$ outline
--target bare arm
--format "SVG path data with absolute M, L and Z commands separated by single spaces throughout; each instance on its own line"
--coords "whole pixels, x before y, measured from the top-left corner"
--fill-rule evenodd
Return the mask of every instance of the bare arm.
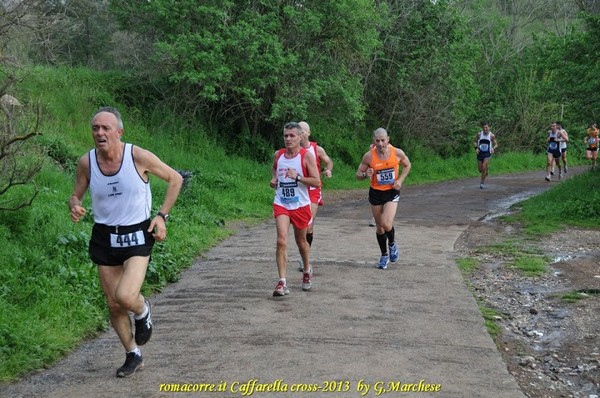
M 394 189 L 400 190 L 404 181 L 406 177 L 409 173 L 411 168 L 411 163 L 409 159 L 404 152 L 400 149 L 396 148 L 396 155 L 399 160 L 399 165 L 403 167 L 400 175 L 394 183 Z
M 277 152 L 275 152 L 273 156 L 272 176 L 270 183 L 271 188 L 276 188 L 277 186 L 277 176 L 276 163 L 275 163 Z
M 84 196 L 89 186 L 89 158 L 88 154 L 84 154 L 79 160 L 77 167 L 73 193 L 69 200 L 70 215 L 73 222 L 77 223 L 86 213 L 86 209 L 83 207 L 82 202 Z
M 322 147 L 318 146 L 317 149 L 318 155 L 320 159 L 324 164 L 324 170 L 323 172 L 325 176 L 329 178 L 332 176 L 333 162 Z
M 148 174 L 152 174 L 168 183 L 168 185 L 164 200 L 158 211 L 162 213 L 168 214 L 175 202 L 179 194 L 183 181 L 182 176 L 175 170 L 163 162 L 155 155 L 151 152 L 134 145 L 133 154 L 136 166 L 141 175 L 147 176 Z M 166 236 L 166 227 L 164 219 L 158 215 L 153 218 L 149 227 L 148 231 L 153 231 L 156 226 L 156 232 L 153 234 L 155 238 L 160 241 L 164 240 Z
M 479 145 L 478 147 L 479 139 L 479 132 L 475 137 L 473 143 L 474 150 L 475 149 L 476 149 L 476 153 L 479 154 Z
M 497 147 L 498 146 L 496 138 L 494 134 L 491 134 L 491 140 L 493 145 L 491 149 L 491 153 L 493 153 Z
M 371 162 L 371 151 L 368 151 L 363 157 L 361 163 L 358 168 L 356 173 L 356 177 L 358 180 L 362 180 L 366 178 L 371 178 L 373 174 L 373 169 L 369 166 Z

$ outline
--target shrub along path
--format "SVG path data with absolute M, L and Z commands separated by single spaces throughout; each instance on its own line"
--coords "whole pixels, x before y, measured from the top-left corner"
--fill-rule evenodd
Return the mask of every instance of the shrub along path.
M 113 329 L 86 343 L 50 369 L 37 372 L 17 383 L 0 385 L 0 397 L 144 397 L 167 396 L 176 388 L 225 390 L 192 393 L 188 396 L 248 396 L 252 387 L 254 396 L 380 396 L 384 390 L 398 396 L 394 389 L 413 391 L 440 388 L 440 392 L 416 393 L 411 396 L 454 397 L 524 397 L 486 331 L 476 303 L 455 264 L 453 244 L 470 224 L 519 200 L 542 191 L 559 182 L 545 183 L 543 171 L 509 176 L 490 176 L 486 189 L 480 191 L 477 179 L 473 179 L 403 188 L 396 220 L 396 234 L 401 252 L 400 260 L 385 271 L 374 268 L 379 255 L 374 228 L 368 226 L 370 210 L 366 197 L 367 190 L 342 194 L 324 192 L 329 203 L 322 207 L 316 222 L 313 249 L 315 285 L 311 292 L 301 291 L 301 274 L 297 270 L 297 251 L 290 235 L 289 297 L 273 298 L 272 293 L 276 280 L 275 253 L 275 228 L 273 220 L 252 228 L 240 227 L 237 234 L 197 259 L 193 267 L 183 273 L 180 281 L 153 297 L 155 333 L 143 350 L 146 368 L 128 379 L 116 379 L 115 370 L 125 359 Z

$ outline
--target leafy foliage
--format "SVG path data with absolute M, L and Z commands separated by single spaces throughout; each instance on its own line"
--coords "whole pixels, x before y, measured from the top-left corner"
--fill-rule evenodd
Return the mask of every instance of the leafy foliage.
M 314 112 L 349 121 L 361 120 L 364 112 L 360 71 L 376 41 L 377 14 L 372 2 L 364 0 L 348 0 L 333 2 L 310 1 L 304 2 L 273 1 L 211 2 L 182 1 L 175 3 L 164 0 L 148 2 L 119 0 L 111 3 L 123 26 L 155 36 L 156 57 L 167 65 L 164 72 L 172 84 L 179 85 L 186 94 L 184 101 L 197 102 L 197 107 L 212 114 L 231 138 L 261 139 L 273 146 L 280 133 L 280 127 L 286 120 L 304 118 Z
M 471 119 L 477 93 L 472 74 L 472 65 L 477 49 L 470 40 L 465 20 L 449 2 L 416 1 L 412 2 L 388 2 L 386 21 L 380 32 L 381 49 L 372 59 L 371 71 L 366 80 L 366 98 L 369 117 L 373 122 L 397 133 L 391 138 L 395 141 L 411 147 L 411 142 L 425 143 L 438 153 L 453 155 L 463 152 L 466 142 L 471 138 L 464 135 L 464 125 Z M 440 140 L 430 140 L 431 136 L 446 137 Z

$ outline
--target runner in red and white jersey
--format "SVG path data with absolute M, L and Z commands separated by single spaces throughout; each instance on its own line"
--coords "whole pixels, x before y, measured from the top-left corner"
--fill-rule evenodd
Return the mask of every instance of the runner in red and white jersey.
M 319 187 L 321 182 L 314 154 L 300 147 L 303 133 L 299 123 L 291 122 L 284 126 L 283 133 L 285 148 L 275 152 L 270 185 L 275 191 L 273 206 L 273 212 L 276 220 L 277 236 L 276 261 L 279 277 L 273 296 L 284 296 L 289 294 L 286 277 L 288 263 L 287 242 L 290 225 L 293 225 L 295 240 L 304 264 L 303 274 L 302 289 L 308 292 L 312 287 L 312 270 L 309 263 L 310 247 L 306 239 L 306 232 L 312 221 L 312 217 L 308 187 Z

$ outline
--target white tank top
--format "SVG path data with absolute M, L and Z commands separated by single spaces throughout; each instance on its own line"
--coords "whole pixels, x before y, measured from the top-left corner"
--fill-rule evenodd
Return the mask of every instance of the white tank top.
M 278 153 L 275 166 L 277 174 L 277 185 L 275 193 L 274 203 L 283 207 L 289 210 L 294 210 L 310 204 L 310 199 L 308 191 L 308 186 L 291 178 L 285 177 L 286 172 L 288 168 L 292 168 L 296 170 L 300 176 L 304 177 L 307 174 L 302 165 L 307 150 L 303 149 L 293 158 L 289 159 L 285 157 L 285 148 Z
M 488 132 L 487 136 L 483 131 L 482 131 L 480 131 L 479 134 L 478 144 L 478 149 L 482 152 L 491 152 L 491 148 L 492 143 L 491 136 L 491 132 Z
M 126 226 L 140 223 L 150 218 L 152 201 L 152 197 L 149 182 L 145 182 L 139 174 L 134 164 L 132 144 L 125 144 L 121 166 L 117 173 L 113 175 L 106 175 L 102 173 L 97 161 L 95 148 L 89 152 L 90 174 L 90 183 L 89 188 L 92 201 L 92 209 L 95 223 L 113 226 Z

